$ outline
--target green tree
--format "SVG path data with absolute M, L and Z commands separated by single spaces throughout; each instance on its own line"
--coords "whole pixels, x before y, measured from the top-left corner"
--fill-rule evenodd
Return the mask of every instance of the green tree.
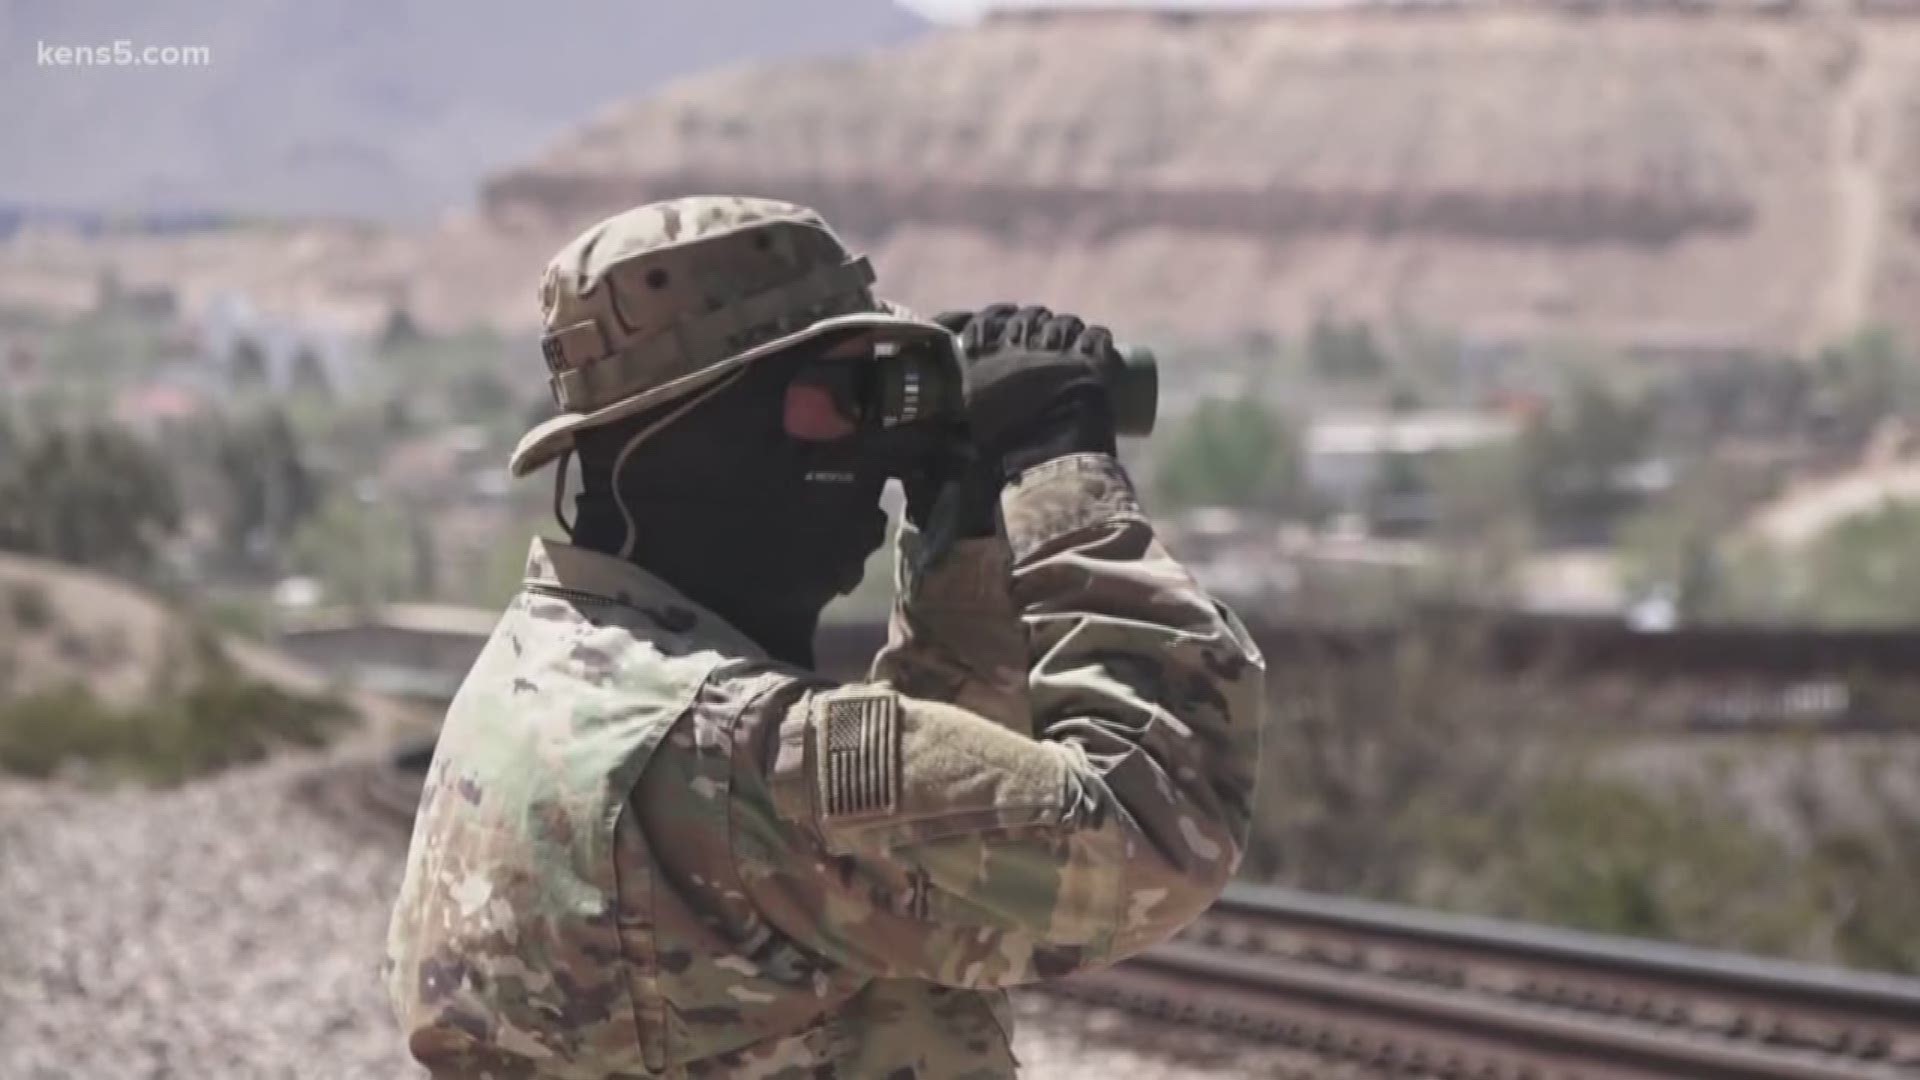
M 1298 510 L 1301 499 L 1300 455 L 1296 437 L 1280 416 L 1257 400 L 1248 397 L 1231 400 L 1210 399 L 1204 402 L 1172 432 L 1158 459 L 1156 493 L 1174 507 L 1223 506 L 1283 511 Z
M 0 548 L 135 575 L 153 570 L 161 544 L 180 527 L 181 506 L 174 478 L 157 454 L 138 439 L 106 427 L 76 429 L 54 428 L 31 438 L 9 437 L 13 444 L 0 458 Z
M 395 348 L 410 346 L 423 340 L 425 336 L 408 307 L 397 304 L 391 308 L 379 338 L 380 347 L 383 351 Z
M 1394 386 L 1389 393 L 1386 403 L 1386 408 L 1390 413 L 1401 414 L 1417 412 L 1426 406 L 1425 398 L 1418 388 L 1402 380 Z
M 230 555 L 258 568 L 276 569 L 285 544 L 318 508 L 324 493 L 318 476 L 307 462 L 306 452 L 284 411 L 270 410 L 226 425 L 215 435 L 214 462 L 223 490 L 222 529 Z
M 1891 415 L 1910 415 L 1920 408 L 1920 364 L 1895 334 L 1883 328 L 1871 328 L 1822 351 L 1815 365 L 1815 395 L 1824 418 L 1842 439 L 1857 442 L 1865 439 L 1879 421 Z
M 1653 423 L 1652 412 L 1641 403 L 1630 401 L 1591 380 L 1576 385 L 1565 407 L 1529 431 L 1521 443 L 1527 488 L 1536 523 L 1546 531 L 1585 536 L 1607 531 L 1619 515 L 1632 508 L 1637 498 L 1625 482 L 1628 469 L 1646 460 Z
M 258 341 L 250 337 L 244 337 L 235 342 L 229 357 L 230 375 L 236 385 L 244 387 L 256 387 L 265 385 L 268 377 L 268 363 L 264 346 Z
M 1316 317 L 1309 331 L 1307 346 L 1309 359 L 1316 374 L 1330 381 L 1362 381 L 1379 377 L 1387 371 L 1388 361 L 1385 353 L 1378 344 L 1369 325 L 1359 320 L 1350 322 L 1322 313 Z
M 312 395 L 321 399 L 330 399 L 334 392 L 330 377 L 318 351 L 312 345 L 302 345 L 295 355 L 290 376 L 292 390 L 297 392 Z
M 412 535 L 404 519 L 389 509 L 342 495 L 328 500 L 313 517 L 304 523 L 291 542 L 294 567 L 321 580 L 333 598 L 359 608 L 368 608 L 408 597 L 416 583 L 415 552 Z

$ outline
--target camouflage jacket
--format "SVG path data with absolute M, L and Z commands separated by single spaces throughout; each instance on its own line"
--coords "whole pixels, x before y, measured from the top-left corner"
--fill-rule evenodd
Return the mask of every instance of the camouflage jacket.
M 750 640 L 630 564 L 566 545 L 535 542 L 528 578 L 450 708 L 423 798 L 388 946 L 388 991 L 412 1053 L 435 1077 L 1012 1077 L 1006 987 L 1109 963 L 1161 941 L 1201 913 L 1231 876 L 1245 842 L 1263 699 L 1263 664 L 1245 632 L 1161 547 L 1115 460 L 1079 454 L 1028 471 L 1003 496 L 1006 540 L 971 541 L 924 578 L 903 569 L 889 640 L 866 684 L 840 685 L 768 658 Z

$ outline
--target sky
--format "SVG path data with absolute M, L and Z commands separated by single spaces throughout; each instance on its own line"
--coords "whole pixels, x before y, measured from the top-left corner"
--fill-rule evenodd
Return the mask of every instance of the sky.
M 1168 0 L 899 0 L 903 5 L 914 9 L 931 18 L 951 22 L 962 22 L 972 19 L 985 9 L 996 7 L 1094 6 L 1113 7 L 1234 7 L 1267 6 L 1278 0 Z

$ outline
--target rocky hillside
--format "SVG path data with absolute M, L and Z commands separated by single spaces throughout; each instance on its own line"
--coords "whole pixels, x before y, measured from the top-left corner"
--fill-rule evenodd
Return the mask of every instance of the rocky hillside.
M 599 113 L 521 164 L 491 174 L 475 210 L 417 233 L 291 226 L 92 241 L 43 233 L 0 246 L 0 304 L 84 308 L 104 268 L 132 283 L 171 284 L 190 309 L 225 289 L 243 288 L 262 305 L 370 327 L 399 305 L 427 326 L 530 325 L 534 281 L 548 256 L 586 221 L 652 198 L 706 191 L 771 194 L 816 204 L 874 256 L 888 292 L 931 310 L 1010 297 L 1040 297 L 1121 323 L 1132 335 L 1231 340 L 1255 329 L 1297 335 L 1320 310 L 1497 345 L 1540 340 L 1615 343 L 1663 356 L 1814 346 L 1876 322 L 1920 332 L 1920 0 L 1784 1 L 1751 8 L 1601 1 L 1576 8 L 1494 3 L 1446 8 L 1188 13 L 1067 12 L 1008 14 L 875 52 L 775 62 L 692 77 Z
M 172 783 L 294 746 L 309 748 L 352 736 L 376 742 L 419 720 L 401 704 L 358 693 L 343 694 L 319 673 L 264 645 L 219 631 L 200 615 L 184 611 L 129 583 L 91 571 L 0 552 L 0 791 L 9 775 L 37 778 L 74 772 L 105 778 L 131 777 Z
M 645 93 L 672 78 L 730 63 L 862 48 L 899 41 L 918 33 L 923 23 L 888 0 L 708 0 L 697 4 L 563 0 L 540 4 L 461 0 L 301 2 L 297 0 L 172 0 L 165 4 L 0 0 L 0 145 L 10 149 L 0 176 L 0 208 L 187 209 L 263 214 L 341 213 L 393 219 L 428 213 L 468 196 L 484 171 L 532 152 L 563 129 L 610 103 Z M 39 63 L 40 46 L 111 49 L 119 41 L 131 57 L 150 47 L 206 49 L 204 62 L 185 66 L 52 66 Z
M 1571 334 L 1675 351 L 1810 343 L 1879 319 L 1918 329 L 1920 273 L 1920 21 L 1896 10 L 1811 10 L 1782 4 L 1759 12 L 1487 6 L 1396 12 L 1010 14 L 870 56 L 742 69 L 689 80 L 600 116 L 535 160 L 491 179 L 483 203 L 495 221 L 575 223 L 647 198 L 707 189 L 777 194 L 815 203 L 868 246 L 893 290 L 929 307 L 1023 293 L 1104 312 L 1138 313 L 1178 332 L 1215 333 L 1257 326 L 1297 329 L 1317 308 L 1453 329 L 1487 341 Z
M 0 553 L 0 703 L 70 685 L 84 686 L 105 704 L 127 708 L 168 692 L 172 686 L 195 683 L 206 677 L 207 650 L 194 640 L 196 628 L 154 596 L 102 574 L 22 556 Z M 325 689 L 323 683 L 282 661 L 270 677 L 285 678 L 309 693 Z

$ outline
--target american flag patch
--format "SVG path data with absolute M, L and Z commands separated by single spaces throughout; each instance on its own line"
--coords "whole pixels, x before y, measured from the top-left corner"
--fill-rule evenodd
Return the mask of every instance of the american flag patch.
M 828 698 L 819 734 L 823 813 L 828 818 L 892 813 L 898 806 L 898 745 L 895 698 L 892 694 L 882 692 Z

